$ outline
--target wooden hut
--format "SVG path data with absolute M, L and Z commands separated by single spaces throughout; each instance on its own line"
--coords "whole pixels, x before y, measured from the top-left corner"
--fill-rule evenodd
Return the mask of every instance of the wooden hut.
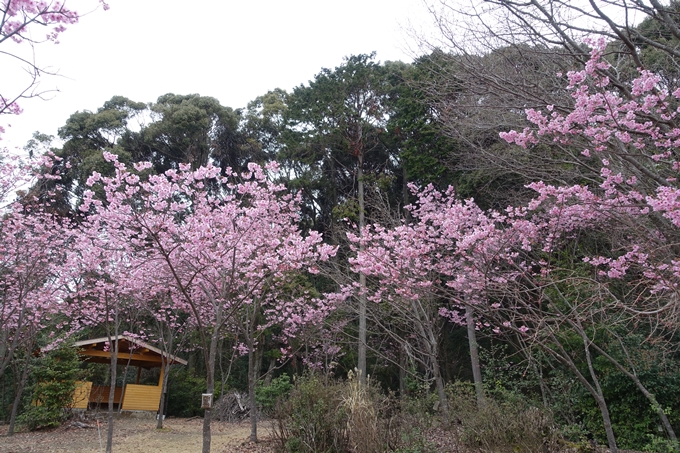
M 124 335 L 111 338 L 111 346 L 108 337 L 98 338 L 76 342 L 75 345 L 82 360 L 90 362 L 110 364 L 113 346 L 113 342 L 117 340 L 119 350 L 117 360 L 118 365 L 137 367 L 137 375 L 136 382 L 127 384 L 122 387 L 116 387 L 114 391 L 114 402 L 121 410 L 138 411 L 152 411 L 157 412 L 159 409 L 164 370 L 162 365 L 164 360 L 174 364 L 186 365 L 187 361 L 175 356 L 171 356 L 143 341 Z M 93 385 L 92 382 L 79 382 L 74 396 L 73 408 L 87 409 L 90 404 L 109 403 L 110 386 Z M 139 380 L 143 369 L 160 368 L 160 377 L 157 385 L 140 385 Z

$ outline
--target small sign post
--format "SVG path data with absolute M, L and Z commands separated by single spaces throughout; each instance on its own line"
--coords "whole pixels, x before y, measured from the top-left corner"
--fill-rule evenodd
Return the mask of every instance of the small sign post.
M 211 393 L 206 393 L 202 394 L 202 403 L 201 408 L 204 409 L 210 409 L 212 408 L 213 398 L 213 394 Z

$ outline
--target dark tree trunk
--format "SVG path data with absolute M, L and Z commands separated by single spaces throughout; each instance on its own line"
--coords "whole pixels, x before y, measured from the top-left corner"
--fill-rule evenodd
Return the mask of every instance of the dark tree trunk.
M 595 391 L 594 396 L 600 409 L 607 438 L 610 451 L 610 453 L 618 453 L 618 449 L 614 432 L 607 404 L 605 399 L 596 373 L 592 361 L 590 350 L 590 346 L 591 342 L 580 324 L 578 326 L 584 345 L 586 360 Z
M 264 355 L 263 347 L 258 347 L 255 351 L 255 370 L 256 382 L 261 378 L 261 374 L 262 366 Z
M 18 410 L 26 383 L 28 379 L 29 371 L 29 367 L 31 355 L 31 348 L 29 347 L 26 356 L 24 365 L 22 370 L 21 377 L 17 386 L 15 397 L 12 405 L 9 425 L 8 429 L 7 436 L 12 436 L 14 432 Z
M 276 363 L 277 359 L 275 357 L 271 357 L 269 361 L 269 364 L 263 384 L 268 387 L 271 383 L 273 378 L 273 373 L 276 367 Z
M 406 394 L 406 380 L 407 376 L 408 356 L 405 345 L 400 348 L 399 365 L 399 392 L 400 398 L 404 398 Z
M 436 359 L 432 366 L 432 371 L 434 374 L 435 382 L 439 400 L 441 411 L 443 415 L 445 420 L 449 420 L 449 416 L 448 399 L 446 393 L 444 382 L 442 377 L 439 365 Z
M 424 344 L 425 351 L 423 351 L 427 357 L 425 362 L 435 380 L 436 389 L 439 400 L 439 407 L 445 419 L 449 419 L 449 412 L 448 399 L 446 394 L 445 387 L 439 363 L 439 337 L 435 329 L 436 324 L 433 320 L 431 315 L 426 308 L 423 308 L 420 302 L 412 301 L 411 303 L 413 314 L 417 321 L 417 328 Z

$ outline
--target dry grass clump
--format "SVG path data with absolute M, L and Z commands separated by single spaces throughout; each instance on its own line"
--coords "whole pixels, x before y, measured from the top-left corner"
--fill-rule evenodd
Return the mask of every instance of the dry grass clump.
M 351 451 L 366 453 L 378 453 L 386 451 L 386 447 L 393 446 L 397 443 L 396 434 L 394 427 L 395 421 L 394 401 L 380 394 L 370 384 L 370 377 L 366 379 L 366 384 L 360 384 L 360 374 L 350 372 L 345 387 L 342 404 L 347 415 L 347 430 Z
M 305 375 L 296 379 L 294 388 L 286 400 L 279 403 L 275 415 L 277 421 L 274 433 L 278 451 L 293 453 L 339 453 L 343 452 L 378 453 L 389 451 L 411 451 L 402 448 L 413 439 L 402 436 L 402 424 L 397 402 L 393 397 L 382 394 L 372 386 L 369 378 L 363 385 L 356 373 L 350 373 L 346 382 L 333 380 L 314 375 Z

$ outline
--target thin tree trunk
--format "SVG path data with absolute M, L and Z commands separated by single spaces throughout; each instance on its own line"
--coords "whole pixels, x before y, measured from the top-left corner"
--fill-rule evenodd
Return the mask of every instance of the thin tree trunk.
M 255 369 L 256 383 L 258 382 L 261 377 L 260 371 L 261 372 L 264 355 L 264 347 L 265 346 L 261 345 L 255 350 Z
M 112 351 L 110 367 L 110 384 L 108 406 L 108 416 L 107 439 L 106 453 L 112 453 L 112 448 L 114 428 L 114 410 L 115 392 L 117 376 L 117 362 L 119 347 L 117 335 L 114 341 L 109 335 L 109 347 L 112 347 Z M 122 400 L 121 402 L 118 404 L 122 404 Z
M 359 284 L 361 293 L 359 297 L 359 322 L 358 343 L 358 361 L 359 381 L 362 385 L 366 383 L 367 371 L 367 298 L 364 293 L 366 288 L 366 277 L 364 273 L 360 271 L 359 278 Z M 363 176 L 363 155 L 360 151 L 358 158 L 357 170 L 358 188 L 359 218 L 359 237 L 363 235 L 365 221 L 364 212 L 365 206 Z M 360 243 L 360 254 L 364 249 L 364 245 Z
M 400 348 L 399 367 L 399 389 L 400 399 L 405 397 L 407 390 L 406 386 L 407 372 L 407 368 L 410 362 L 406 347 L 406 343 Z M 407 222 L 411 220 L 411 211 L 405 207 L 409 205 L 410 193 L 408 185 L 408 173 L 406 167 L 402 161 L 402 175 L 403 179 L 402 188 L 402 212 Z
M 214 393 L 214 384 L 215 366 L 219 335 L 219 329 L 215 328 L 212 334 L 207 367 L 208 371 L 206 379 L 207 389 L 207 393 L 213 395 Z M 204 416 L 202 434 L 202 439 L 203 443 L 202 448 L 202 453 L 210 453 L 211 443 L 211 428 L 212 408 L 206 408 L 204 412 Z M 216 317 L 219 322 L 216 322 L 216 326 L 221 324 L 221 312 L 219 309 Z
M 406 368 L 408 365 L 408 356 L 406 350 L 406 346 L 402 345 L 400 349 L 399 364 L 399 392 L 400 398 L 404 398 L 406 394 L 406 382 L 407 372 Z
M 14 354 L 20 343 L 21 335 L 15 335 L 12 339 L 8 347 L 9 330 L 5 329 L 0 329 L 0 379 L 4 376 L 5 369 L 10 363 Z M 27 304 L 23 303 L 15 324 L 18 328 L 24 326 L 24 319 L 26 318 Z M 31 338 L 32 344 L 35 342 L 35 338 Z
M 662 407 L 658 402 L 654 394 L 651 393 L 642 383 L 635 372 L 631 372 L 627 369 L 618 361 L 597 345 L 593 344 L 593 347 L 619 369 L 623 373 L 633 381 L 641 392 L 648 400 L 660 419 L 671 441 L 677 442 L 676 435 L 669 420 Z
M 611 453 L 618 453 L 618 449 L 614 432 L 610 416 L 606 402 L 603 396 L 596 397 L 596 401 L 601 412 L 601 413 L 609 447 Z M 599 393 L 601 391 L 598 381 L 596 385 Z
M 445 387 L 441 373 L 438 359 L 439 353 L 439 338 L 434 329 L 435 324 L 427 311 L 422 306 L 419 301 L 412 300 L 411 303 L 413 314 L 417 321 L 417 328 L 421 337 L 425 343 L 427 358 L 426 362 L 430 372 L 434 378 L 438 396 L 440 408 L 443 415 L 448 420 L 449 416 L 448 399 L 446 395 Z
M 429 356 L 430 370 L 435 380 L 435 383 L 439 400 L 440 410 L 446 421 L 449 419 L 449 413 L 448 398 L 446 394 L 445 386 L 438 359 L 439 354 L 439 350 L 436 337 L 430 325 L 428 325 L 428 334 L 430 334 Z
M 157 426 L 157 429 L 163 429 L 163 421 L 165 411 L 166 399 L 167 387 L 169 371 L 171 366 L 167 359 L 163 359 L 163 364 L 162 362 L 163 370 L 163 378 L 161 384 L 161 397 L 159 407 Z
M 29 368 L 31 352 L 31 346 L 27 350 L 25 361 L 19 383 L 17 387 L 15 397 L 12 406 L 9 425 L 8 429 L 7 436 L 12 436 L 14 433 L 14 431 L 18 410 L 26 383 L 28 378 L 29 372 Z
M 543 405 L 544 407 L 548 408 L 548 401 L 547 397 L 548 391 L 545 383 L 543 377 L 542 369 L 537 365 L 538 362 L 529 357 L 528 359 L 531 364 L 535 374 L 539 382 L 539 388 L 540 388 Z
M 251 425 L 250 442 L 257 442 L 257 410 L 255 394 L 255 389 L 259 371 L 257 368 L 257 351 L 253 351 L 254 347 L 253 341 L 249 341 L 248 351 L 248 359 L 249 363 L 248 370 L 248 384 L 250 408 L 250 423 Z
M 361 294 L 359 297 L 359 332 L 358 343 L 358 361 L 357 366 L 359 377 L 359 381 L 362 385 L 366 383 L 367 371 L 367 299 L 365 294 Z M 365 289 L 366 287 L 366 277 L 362 272 L 359 277 L 359 282 L 360 288 Z
M 600 410 L 608 441 L 610 453 L 618 453 L 618 449 L 612 427 L 611 420 L 606 402 L 590 359 L 590 352 L 586 349 L 586 357 L 588 364 L 589 370 L 593 383 L 589 382 L 587 378 L 583 375 L 563 346 L 555 336 L 551 333 L 550 338 L 552 346 L 540 341 L 538 345 L 570 369 L 593 397 L 596 401 Z M 587 349 L 587 343 L 585 343 L 586 348 Z
M 466 321 L 469 346 L 475 391 L 478 406 L 484 405 L 484 393 L 480 362 L 479 357 L 479 349 L 476 337 L 476 329 L 473 310 L 470 306 L 466 306 Z
M 448 400 L 443 379 L 441 375 L 440 368 L 435 356 L 432 366 L 432 371 L 434 375 L 436 387 L 440 404 L 440 408 L 445 420 L 449 420 L 449 415 Z
M 592 358 L 590 350 L 594 345 L 588 336 L 583 326 L 580 318 L 572 319 L 572 314 L 564 314 L 558 310 L 558 316 L 567 322 L 570 327 L 575 330 L 578 335 L 581 336 L 587 365 L 591 381 L 586 378 L 573 361 L 571 354 L 568 353 L 553 331 L 550 331 L 549 339 L 553 346 L 550 346 L 543 341 L 538 344 L 547 352 L 564 364 L 568 366 L 595 399 L 599 407 L 610 451 L 610 453 L 618 453 L 618 449 L 607 404 L 595 370 L 592 362 Z M 558 288 L 556 288 L 561 298 L 565 301 L 569 300 L 561 294 Z
M 158 411 L 157 422 L 157 429 L 159 430 L 163 428 L 168 376 L 171 365 L 171 361 L 162 355 L 161 358 L 161 368 L 162 378 L 159 384 L 161 387 L 161 392 Z M 169 325 L 168 324 L 167 336 L 165 332 L 165 324 L 157 319 L 157 325 L 163 350 L 171 357 L 174 350 L 173 346 L 174 336 Z M 139 384 L 139 377 L 141 370 L 139 367 L 138 371 L 136 384 Z
M 618 453 L 618 449 L 609 411 L 597 376 L 593 366 L 590 351 L 590 342 L 581 326 L 579 325 L 580 334 L 581 334 L 584 346 L 588 368 L 594 387 L 596 394 L 594 395 L 601 413 L 604 427 L 608 442 L 610 453 Z
M 657 413 L 671 441 L 677 442 L 677 437 L 663 408 L 658 402 L 653 394 L 646 389 L 646 388 L 636 376 L 634 376 L 633 379 L 639 389 L 643 394 L 650 402 L 652 406 Z
M 122 379 L 121 386 L 121 394 L 120 401 L 118 409 L 118 414 L 122 413 L 122 404 L 125 398 L 125 394 L 127 390 L 127 377 L 131 361 L 131 355 L 130 355 L 123 369 Z
M 408 174 L 405 166 L 402 161 L 402 175 L 403 179 L 402 188 L 402 209 L 404 217 L 407 221 L 411 220 L 411 214 L 410 210 L 405 208 L 405 207 L 409 205 L 410 193 L 408 182 Z
M 164 414 L 165 408 L 165 400 L 166 396 L 165 387 L 165 383 L 164 381 L 163 386 L 164 388 L 162 389 L 161 394 L 158 414 L 157 415 L 157 424 L 156 429 L 159 430 L 163 429 Z M 165 377 L 164 380 L 165 382 Z
M 276 368 L 276 363 L 277 359 L 275 357 L 271 357 L 269 363 L 268 369 L 264 380 L 264 385 L 267 386 L 271 385 L 271 383 L 273 379 L 273 373 Z
M 227 381 L 230 376 L 233 364 L 236 356 L 237 350 L 234 348 L 232 348 L 232 355 L 230 359 L 229 365 L 225 374 L 222 366 L 223 352 L 223 341 L 221 341 L 219 348 L 219 358 L 221 377 L 221 395 L 225 395 L 225 390 L 227 387 Z

